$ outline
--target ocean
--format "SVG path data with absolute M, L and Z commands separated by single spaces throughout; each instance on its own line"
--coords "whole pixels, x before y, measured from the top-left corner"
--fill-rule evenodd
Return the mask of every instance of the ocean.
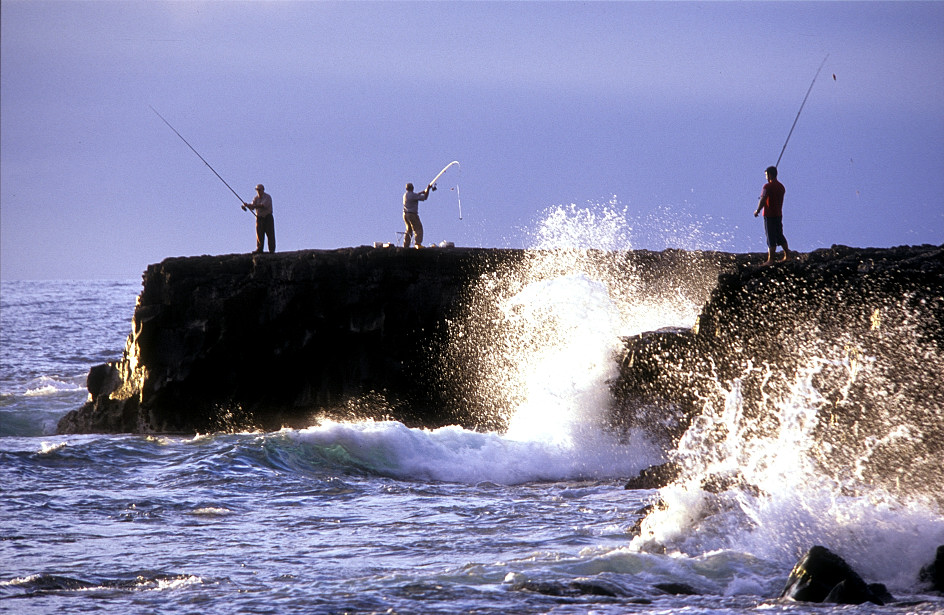
M 728 392 L 724 409 L 707 411 L 673 453 L 680 459 L 694 457 L 741 463 L 760 490 L 737 492 L 724 501 L 685 482 L 657 490 L 625 490 L 625 480 L 669 455 L 641 434 L 612 432 L 602 421 L 616 335 L 689 323 L 700 307 L 682 292 L 622 302 L 605 280 L 586 268 L 546 267 L 539 280 L 525 281 L 506 303 L 509 319 L 539 323 L 526 344 L 504 344 L 503 377 L 490 380 L 490 387 L 511 387 L 508 430 L 478 433 L 457 427 L 415 430 L 393 421 L 316 421 L 307 429 L 268 432 L 171 435 L 55 435 L 57 419 L 86 401 L 84 380 L 90 366 L 121 357 L 140 281 L 3 281 L 0 287 L 0 613 L 400 613 L 564 614 L 683 613 L 943 613 L 944 596 L 925 593 L 916 579 L 944 539 L 938 484 L 908 498 L 873 487 L 851 491 L 818 475 L 807 442 L 817 403 L 813 380 L 800 373 L 788 399 L 772 400 L 785 420 L 777 435 L 754 438 L 747 430 L 729 429 L 723 445 L 704 451 L 706 423 L 731 427 L 742 402 L 737 382 L 718 384 Z M 823 544 L 845 558 L 869 583 L 884 583 L 901 604 L 849 606 L 805 604 L 777 599 L 795 562 L 814 544 Z M 662 503 L 637 531 L 645 506 Z

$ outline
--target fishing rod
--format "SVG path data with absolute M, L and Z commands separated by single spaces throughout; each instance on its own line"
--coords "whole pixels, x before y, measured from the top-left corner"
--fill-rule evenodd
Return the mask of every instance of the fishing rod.
M 809 96 L 818 77 L 830 54 L 827 54 L 818 69 L 801 104 L 800 108 L 792 125 L 777 161 L 777 163 L 773 166 L 778 167 L 781 159 L 795 127 Z
M 434 179 L 429 182 L 428 186 L 431 191 L 436 191 L 436 182 L 446 171 L 454 165 L 460 168 L 460 173 L 461 171 L 460 163 L 457 161 L 452 161 L 442 169 Z M 459 218 L 462 221 L 461 198 L 459 195 L 458 184 L 454 188 L 457 194 Z
M 238 199 L 243 209 L 247 211 L 245 202 L 240 196 L 219 174 L 187 140 L 152 106 L 150 104 L 149 106 L 153 112 L 186 144 L 223 183 Z M 249 211 L 255 216 L 256 216 L 255 212 Z

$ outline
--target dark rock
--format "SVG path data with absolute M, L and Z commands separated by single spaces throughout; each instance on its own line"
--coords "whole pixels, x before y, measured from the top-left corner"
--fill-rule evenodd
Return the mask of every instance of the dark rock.
M 584 577 L 565 582 L 557 581 L 538 581 L 528 580 L 516 583 L 512 586 L 515 590 L 532 592 L 550 596 L 561 597 L 596 596 L 614 597 L 626 595 L 625 591 L 618 586 L 603 579 Z
M 600 579 L 588 578 L 581 578 L 573 580 L 568 586 L 582 595 L 587 595 L 617 597 L 624 594 L 621 588 L 613 584 Z
M 665 508 L 664 502 L 660 501 L 647 504 L 633 512 L 638 517 L 634 523 L 627 529 L 627 533 L 633 536 L 637 536 L 641 535 L 643 522 L 649 514 L 657 510 Z
M 868 589 L 874 597 L 878 599 L 878 603 L 887 605 L 895 601 L 894 597 L 889 591 L 885 585 L 881 583 L 872 583 L 868 585 Z
M 919 582 L 927 585 L 930 590 L 944 593 L 944 545 L 937 546 L 935 560 L 927 565 L 921 568 L 919 575 Z
M 59 432 L 184 432 L 308 426 L 320 414 L 348 418 L 393 418 L 411 426 L 433 427 L 450 423 L 472 428 L 500 429 L 504 423 L 489 400 L 478 400 L 474 374 L 491 355 L 476 359 L 456 352 L 456 365 L 444 370 L 442 358 L 455 322 L 483 304 L 469 300 L 472 286 L 485 275 L 509 270 L 529 258 L 526 251 L 454 248 L 419 250 L 363 247 L 260 255 L 236 255 L 171 258 L 147 268 L 124 354 L 118 361 L 92 368 L 88 381 L 90 401 L 60 420 Z M 913 347 L 887 339 L 875 320 L 902 304 L 921 316 L 912 321 L 919 343 L 944 348 L 944 260 L 941 247 L 927 246 L 859 250 L 835 245 L 768 268 L 753 266 L 762 256 L 684 251 L 600 253 L 612 275 L 631 277 L 635 292 L 670 297 L 683 286 L 691 300 L 707 301 L 694 329 L 656 331 L 627 339 L 618 377 L 611 383 L 614 401 L 611 423 L 615 431 L 638 426 L 670 449 L 702 405 L 718 402 L 719 384 L 743 376 L 744 414 L 762 429 L 777 418 L 758 416 L 761 387 L 772 384 L 747 366 L 768 365 L 773 375 L 794 373 L 809 344 L 821 341 L 837 328 L 854 332 L 862 354 L 902 353 Z M 863 442 L 874 423 L 866 420 L 870 398 L 854 394 L 833 399 L 828 420 L 837 430 L 860 430 L 850 442 Z M 915 369 L 904 359 L 908 393 L 944 405 L 944 391 L 932 370 Z M 940 459 L 944 452 L 944 438 L 928 433 L 920 451 L 889 451 L 903 458 Z M 935 425 L 925 405 L 903 405 L 904 419 L 916 425 Z M 939 477 L 940 468 L 920 468 L 901 479 L 925 486 Z M 824 368 L 819 380 L 841 377 Z M 853 457 L 839 442 L 829 449 Z
M 92 399 L 96 399 L 102 396 L 107 396 L 119 388 L 120 384 L 120 376 L 118 371 L 114 362 L 110 362 L 102 365 L 95 366 L 91 368 L 87 377 L 86 385 Z
M 171 258 L 147 268 L 123 358 L 110 366 L 93 367 L 91 400 L 59 421 L 59 432 L 183 432 L 308 426 L 317 417 L 396 419 L 410 426 L 433 427 L 450 423 L 472 428 L 500 429 L 503 420 L 473 396 L 477 386 L 467 374 L 477 373 L 468 356 L 456 355 L 457 365 L 444 369 L 443 358 L 453 324 L 469 315 L 471 288 L 487 274 L 514 270 L 530 253 L 520 250 L 451 248 L 418 250 L 364 247 L 257 255 L 248 254 Z M 700 279 L 705 297 L 721 263 L 732 260 L 729 255 L 668 250 L 664 252 L 599 253 L 613 274 L 631 276 L 636 283 L 655 288 L 674 278 L 666 272 L 684 266 Z
M 944 246 L 907 246 L 883 249 L 835 246 L 767 267 L 754 266 L 737 259 L 723 267 L 693 330 L 663 330 L 625 339 L 619 376 L 611 386 L 616 400 L 616 425 L 643 429 L 652 440 L 673 451 L 693 419 L 707 408 L 723 408 L 732 382 L 738 384 L 739 419 L 753 437 L 763 437 L 780 429 L 780 419 L 769 400 L 787 396 L 796 379 L 816 358 L 823 359 L 810 382 L 823 399 L 815 438 L 823 441 L 814 454 L 827 476 L 866 456 L 871 463 L 862 468 L 864 480 L 895 493 L 927 493 L 927 485 L 944 483 L 944 430 L 937 413 L 944 404 L 944 390 L 935 358 L 944 356 Z M 879 414 L 889 406 L 875 407 L 875 394 L 891 395 L 896 405 L 895 421 L 921 427 L 922 437 L 888 444 L 879 452 L 863 450 L 867 441 L 885 438 L 887 421 Z M 718 492 L 737 482 L 733 476 L 708 480 L 704 487 Z M 855 378 L 857 368 L 866 366 L 869 377 Z M 903 459 L 911 460 L 905 472 L 900 469 Z M 705 436 L 724 438 L 721 432 Z
M 393 416 L 409 424 L 435 425 L 462 420 L 448 411 L 437 362 L 447 320 L 458 312 L 469 282 L 498 265 L 520 257 L 520 251 L 457 249 L 406 250 L 361 248 L 326 251 L 308 251 L 261 255 L 237 255 L 172 258 L 148 267 L 122 360 L 90 370 L 90 402 L 60 420 L 59 432 L 184 432 L 308 425 L 317 413 L 347 414 L 354 407 L 376 413 L 374 418 Z
M 667 582 L 665 583 L 659 583 L 654 585 L 655 588 L 668 594 L 677 595 L 699 595 L 698 591 L 689 585 L 684 583 L 679 583 Z
M 821 603 L 826 602 L 842 604 L 859 604 L 870 602 L 881 605 L 885 603 L 843 559 L 823 546 L 814 546 L 804 556 L 793 569 L 788 579 L 787 584 L 780 597 L 800 601 Z
M 624 489 L 637 489 L 641 490 L 650 489 L 657 489 L 668 485 L 678 478 L 680 473 L 680 469 L 677 464 L 670 462 L 654 466 L 641 470 L 637 476 L 629 480 L 625 485 Z
M 856 605 L 871 601 L 880 605 L 885 604 L 873 596 L 868 586 L 860 579 L 845 579 L 832 588 L 822 602 L 834 604 L 852 604 Z
M 618 426 L 623 429 L 640 428 L 647 432 L 651 439 L 671 449 L 672 445 L 688 426 L 688 419 L 696 408 L 698 391 L 676 375 L 676 369 L 683 364 L 692 362 L 698 353 L 694 331 L 690 329 L 666 328 L 657 331 L 644 333 L 623 339 L 624 349 L 620 362 L 620 375 L 611 388 L 617 403 L 625 409 Z
M 757 497 L 763 493 L 759 487 L 746 481 L 742 475 L 738 472 L 724 473 L 713 473 L 703 479 L 700 486 L 703 491 L 713 494 L 719 494 L 731 490 L 736 490 Z

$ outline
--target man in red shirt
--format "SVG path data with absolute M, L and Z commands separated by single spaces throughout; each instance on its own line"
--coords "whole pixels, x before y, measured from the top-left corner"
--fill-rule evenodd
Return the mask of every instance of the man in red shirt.
M 778 245 L 783 247 L 783 261 L 789 260 L 790 255 L 787 241 L 783 233 L 782 218 L 782 210 L 785 188 L 777 179 L 777 169 L 774 165 L 766 169 L 767 184 L 764 185 L 758 206 L 754 213 L 756 218 L 763 209 L 768 248 L 768 256 L 763 265 L 771 264 Z

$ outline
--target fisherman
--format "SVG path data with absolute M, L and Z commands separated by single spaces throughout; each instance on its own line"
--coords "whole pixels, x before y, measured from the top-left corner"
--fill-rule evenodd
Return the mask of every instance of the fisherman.
M 758 206 L 754 213 L 754 217 L 758 217 L 759 213 L 763 210 L 768 249 L 767 259 L 762 265 L 771 264 L 778 245 L 783 247 L 783 261 L 789 260 L 790 256 L 787 240 L 783 234 L 782 215 L 782 210 L 785 188 L 777 179 L 777 166 L 770 166 L 765 171 L 767 182 L 763 187 Z
M 428 185 L 425 190 L 419 193 L 414 193 L 414 185 L 408 182 L 405 187 L 405 192 L 403 198 L 403 215 L 406 231 L 404 235 L 403 247 L 408 248 L 415 233 L 415 248 L 422 248 L 423 234 L 423 227 L 418 214 L 419 202 L 427 200 L 432 184 Z
M 275 252 L 275 231 L 272 199 L 270 195 L 265 193 L 263 184 L 258 184 L 256 187 L 257 194 L 254 198 L 251 204 L 243 202 L 243 210 L 247 209 L 254 210 L 256 217 L 256 250 L 252 253 L 257 254 L 263 253 L 266 237 L 268 237 L 268 245 L 270 254 Z

